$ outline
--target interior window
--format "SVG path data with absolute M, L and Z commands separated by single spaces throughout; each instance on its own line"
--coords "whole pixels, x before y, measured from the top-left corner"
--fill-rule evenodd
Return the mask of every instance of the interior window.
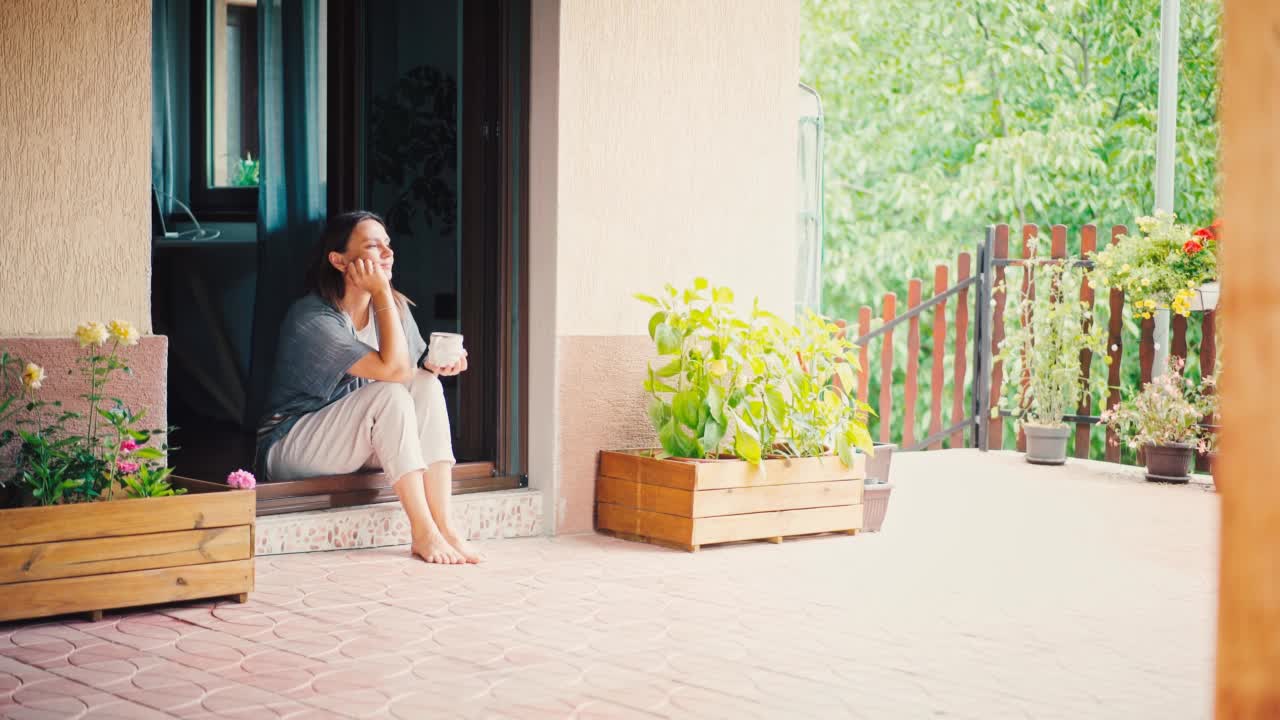
M 211 0 L 208 4 L 207 66 L 206 85 L 208 114 L 205 119 L 208 135 L 205 183 L 211 188 L 257 186 L 259 179 L 258 104 L 258 17 L 257 0 Z

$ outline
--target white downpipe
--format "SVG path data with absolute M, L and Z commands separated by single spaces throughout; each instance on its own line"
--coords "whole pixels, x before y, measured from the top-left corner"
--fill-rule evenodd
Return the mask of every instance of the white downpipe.
M 1161 0 L 1160 66 L 1159 71 L 1155 209 L 1174 213 L 1174 166 L 1176 158 L 1177 90 L 1178 81 L 1180 0 Z M 1168 363 L 1170 317 L 1169 310 L 1161 310 L 1156 313 L 1154 332 L 1155 351 L 1152 371 L 1153 377 L 1161 376 Z

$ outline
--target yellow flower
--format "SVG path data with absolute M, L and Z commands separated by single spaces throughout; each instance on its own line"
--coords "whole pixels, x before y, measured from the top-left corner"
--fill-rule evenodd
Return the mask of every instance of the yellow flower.
M 1196 283 L 1192 280 L 1188 280 L 1187 283 L 1187 287 L 1190 288 L 1194 288 L 1196 287 Z
M 722 359 L 714 359 L 707 365 L 712 374 L 718 377 L 722 376 L 727 373 L 728 369 L 727 362 Z
M 109 333 L 111 338 L 123 345 L 132 346 L 138 343 L 140 335 L 138 331 L 132 324 L 127 321 L 114 320 L 109 323 Z
M 42 367 L 30 362 L 25 365 L 21 378 L 23 385 L 30 390 L 34 391 L 40 389 L 45 378 L 45 372 Z
M 1130 264 L 1126 263 L 1127 264 L 1123 264 L 1121 268 L 1122 272 L 1129 272 L 1131 268 Z
M 89 321 L 78 326 L 75 332 L 75 336 L 82 347 L 87 347 L 92 345 L 99 346 L 103 345 L 108 339 L 108 333 L 107 328 L 97 321 Z
M 1104 357 L 1104 363 L 1109 366 L 1113 364 L 1114 360 L 1112 356 L 1108 355 Z
M 1151 285 L 1151 281 L 1150 278 L 1143 278 L 1142 283 L 1143 286 L 1146 287 Z

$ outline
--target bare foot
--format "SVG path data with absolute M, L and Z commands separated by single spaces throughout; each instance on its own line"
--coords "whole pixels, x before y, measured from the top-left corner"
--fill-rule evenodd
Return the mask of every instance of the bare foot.
M 411 552 L 426 562 L 442 564 L 464 564 L 469 561 L 448 541 L 443 536 L 436 534 L 419 541 L 415 540 L 411 546 Z
M 484 555 L 466 540 L 455 534 L 450 533 L 446 533 L 445 537 L 451 546 L 465 558 L 466 562 L 471 563 L 479 563 L 485 560 Z

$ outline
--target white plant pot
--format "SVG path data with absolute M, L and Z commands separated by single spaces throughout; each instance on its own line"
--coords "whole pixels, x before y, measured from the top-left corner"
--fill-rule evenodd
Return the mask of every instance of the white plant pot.
M 1191 302 L 1191 311 L 1210 311 L 1216 309 L 1218 302 L 1220 291 L 1220 286 L 1218 281 L 1203 284 L 1196 292 Z

